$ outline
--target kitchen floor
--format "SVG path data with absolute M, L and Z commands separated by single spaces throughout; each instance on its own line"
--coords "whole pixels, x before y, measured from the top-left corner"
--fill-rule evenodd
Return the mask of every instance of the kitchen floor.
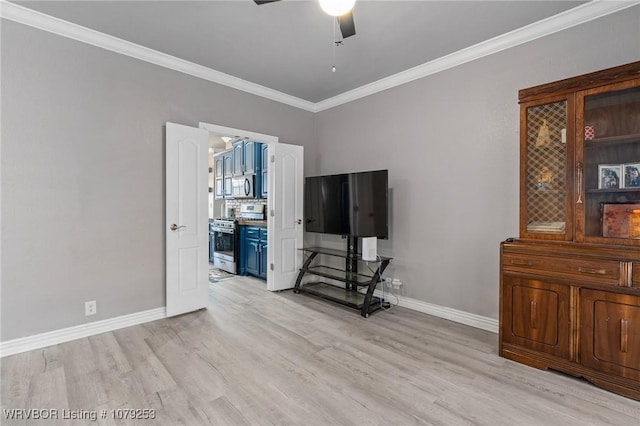
M 214 283 L 235 277 L 237 275 L 231 274 L 223 270 L 216 268 L 210 262 L 209 267 L 209 281 L 210 283 Z

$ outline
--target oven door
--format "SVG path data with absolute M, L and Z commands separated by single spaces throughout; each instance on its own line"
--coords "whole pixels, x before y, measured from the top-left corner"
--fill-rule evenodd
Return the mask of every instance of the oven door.
M 237 249 L 237 236 L 234 229 L 215 227 L 213 229 L 214 236 L 213 247 L 214 251 L 213 256 L 214 262 L 214 266 L 218 268 L 234 274 L 237 273 L 236 267 Z
M 232 179 L 232 196 L 235 198 L 255 198 L 254 191 L 254 183 L 255 175 L 244 175 L 246 176 L 234 177 Z

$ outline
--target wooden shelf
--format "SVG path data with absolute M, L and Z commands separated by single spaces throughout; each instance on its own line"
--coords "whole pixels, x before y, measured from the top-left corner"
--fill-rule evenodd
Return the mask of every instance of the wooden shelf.
M 609 193 L 614 193 L 635 192 L 640 192 L 640 187 L 635 187 L 633 188 L 622 188 L 600 189 L 587 189 L 586 192 L 589 193 L 593 193 L 595 194 L 600 193 L 604 194 Z
M 585 148 L 602 148 L 609 147 L 613 145 L 621 144 L 636 143 L 640 143 L 640 133 L 634 134 L 618 136 L 606 137 L 595 138 L 591 140 L 585 140 Z

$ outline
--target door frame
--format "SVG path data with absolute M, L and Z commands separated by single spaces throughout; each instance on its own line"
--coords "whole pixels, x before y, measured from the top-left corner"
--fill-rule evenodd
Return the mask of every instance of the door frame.
M 240 129 L 204 122 L 199 122 L 198 127 L 207 130 L 211 133 L 218 136 L 234 136 L 252 139 L 253 140 L 270 145 L 279 143 L 279 137 Z M 267 197 L 267 210 L 266 214 L 268 218 L 270 213 L 273 209 L 273 197 Z M 267 220 L 267 229 L 268 235 L 272 235 L 272 226 L 273 220 Z M 267 273 L 267 289 L 269 286 L 272 274 Z M 272 174 L 269 172 L 267 186 L 272 179 Z M 268 257 L 273 258 L 271 252 Z

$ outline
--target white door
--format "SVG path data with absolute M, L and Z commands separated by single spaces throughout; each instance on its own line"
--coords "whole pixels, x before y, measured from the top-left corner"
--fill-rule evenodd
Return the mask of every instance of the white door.
M 166 316 L 172 316 L 204 308 L 208 305 L 208 139 L 208 131 L 200 129 L 167 122 L 166 127 L 166 302 Z
M 268 207 L 269 211 L 268 226 L 268 250 L 267 289 L 273 291 L 293 288 L 301 265 L 302 254 L 298 250 L 303 245 L 303 147 L 278 143 L 268 145 L 269 165 Z

